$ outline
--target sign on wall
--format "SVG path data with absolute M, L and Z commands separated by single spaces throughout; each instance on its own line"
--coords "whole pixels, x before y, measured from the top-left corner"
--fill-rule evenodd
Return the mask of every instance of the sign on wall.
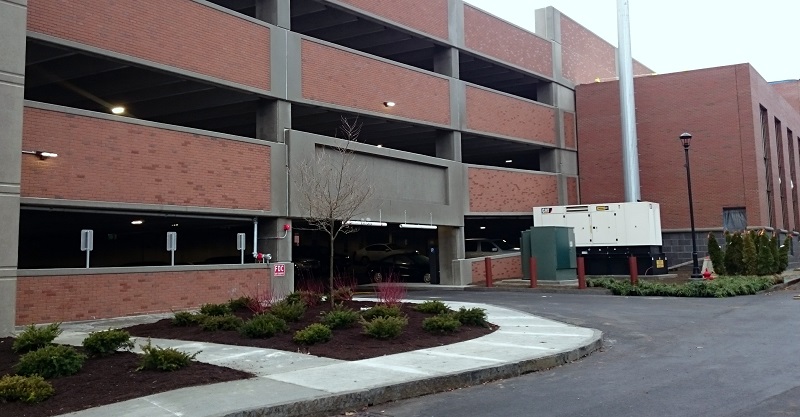
M 276 277 L 280 277 L 285 276 L 286 272 L 286 265 L 284 264 L 274 264 L 273 267 L 273 276 Z

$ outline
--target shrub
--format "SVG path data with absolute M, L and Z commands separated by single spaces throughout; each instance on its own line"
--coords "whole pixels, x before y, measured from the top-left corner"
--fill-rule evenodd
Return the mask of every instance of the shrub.
M 351 301 L 354 295 L 353 289 L 349 287 L 339 287 L 332 290 L 332 295 L 334 302 Z
M 61 323 L 53 323 L 48 325 L 37 327 L 32 324 L 28 327 L 16 337 L 12 345 L 12 350 L 16 353 L 20 354 L 36 350 L 51 344 L 54 339 L 63 331 L 59 328 Z
M 424 313 L 431 314 L 440 314 L 447 313 L 452 311 L 446 304 L 439 300 L 430 300 L 419 304 L 414 307 L 414 310 Z
M 0 378 L 0 403 L 8 401 L 21 401 L 27 403 L 34 403 L 42 401 L 53 395 L 55 391 L 50 383 L 45 381 L 43 377 L 36 375 L 32 376 L 6 375 Z
M 266 338 L 271 337 L 278 333 L 288 331 L 289 328 L 284 320 L 275 316 L 272 314 L 267 313 L 267 314 L 256 315 L 251 319 L 243 323 L 239 330 L 242 335 L 249 338 Z
M 398 279 L 394 274 L 388 274 L 384 277 L 383 282 L 377 283 L 377 297 L 380 303 L 392 306 L 399 305 L 406 296 L 407 292 L 406 288 Z
M 385 317 L 377 317 L 369 321 L 367 321 L 362 318 L 361 323 L 365 334 L 371 337 L 379 339 L 388 339 L 397 337 L 401 334 L 408 322 L 407 317 Z
M 592 286 L 598 286 L 610 289 L 614 295 L 633 296 L 665 296 L 688 297 L 724 297 L 753 294 L 768 289 L 774 284 L 775 280 L 771 277 L 745 276 L 721 277 L 713 281 L 695 281 L 684 284 L 665 284 L 646 281 L 640 281 L 637 287 L 631 286 L 630 282 L 625 280 L 601 279 L 591 279 Z
M 90 356 L 103 356 L 111 354 L 122 348 L 129 350 L 133 348 L 134 344 L 130 339 L 130 335 L 127 331 L 115 329 L 103 330 L 105 331 L 92 332 L 83 340 L 82 344 Z
M 792 244 L 792 235 L 787 235 L 782 246 L 779 247 L 778 267 L 779 270 L 778 273 L 785 271 L 788 267 L 789 259 L 789 253 L 791 252 Z
M 267 288 L 263 290 L 257 290 L 251 295 L 244 298 L 247 300 L 247 308 L 254 314 L 262 314 L 268 311 L 272 305 L 276 302 L 276 297 L 272 294 L 271 289 Z
M 433 333 L 437 333 L 441 334 L 452 333 L 456 331 L 460 328 L 461 324 L 454 314 L 440 314 L 435 316 L 424 319 L 422 326 L 424 330 Z
M 775 261 L 773 255 L 772 250 L 770 247 L 770 240 L 763 231 L 758 236 L 759 245 L 757 249 L 758 253 L 756 261 L 756 275 L 769 275 L 773 273 Z
M 237 330 L 243 325 L 243 320 L 240 318 L 231 314 L 220 316 L 206 316 L 200 323 L 201 328 L 206 331 L 229 330 Z
M 174 313 L 174 316 L 172 321 L 172 325 L 185 327 L 198 325 L 209 316 L 199 313 L 195 313 L 183 311 Z
M 781 272 L 779 269 L 780 260 L 779 259 L 780 254 L 779 251 L 779 240 L 776 232 L 772 236 L 769 240 L 769 246 L 772 258 L 770 274 L 776 274 Z
M 378 317 L 400 317 L 402 313 L 399 306 L 391 306 L 382 304 L 378 304 L 361 313 L 362 317 L 366 320 L 371 320 Z
M 81 368 L 87 356 L 79 353 L 74 347 L 62 345 L 50 345 L 22 355 L 19 362 L 14 369 L 17 374 L 28 376 L 37 375 L 47 378 L 51 378 L 71 375 L 77 373 Z
M 332 338 L 332 333 L 331 329 L 324 325 L 319 323 L 314 323 L 301 330 L 296 332 L 293 338 L 293 342 L 305 345 L 312 345 L 318 343 L 323 343 L 328 341 Z
M 709 257 L 712 263 L 715 272 L 719 275 L 726 275 L 724 261 L 724 253 L 720 247 L 713 232 L 709 232 L 708 237 L 708 241 L 707 245 L 708 249 Z
M 488 327 L 488 323 L 486 317 L 486 313 L 484 309 L 480 308 L 469 308 L 461 307 L 455 314 L 456 319 L 463 325 Z
M 286 300 L 282 300 L 271 307 L 269 311 L 272 314 L 288 322 L 296 322 L 303 316 L 306 310 L 306 306 L 302 302 L 294 303 Z
M 244 296 L 235 299 L 231 299 L 228 303 L 228 308 L 233 312 L 242 310 L 247 309 L 251 301 L 250 297 Z
M 197 352 L 191 355 L 177 350 L 173 348 L 167 348 L 153 347 L 149 338 L 146 345 L 139 345 L 143 352 L 140 364 L 136 371 L 145 370 L 174 371 L 190 365 L 191 361 L 201 352 Z
M 757 262 L 758 255 L 753 233 L 745 233 L 745 234 L 742 240 L 743 244 L 742 257 L 742 268 L 741 273 L 747 275 L 755 275 L 757 272 L 756 262 Z
M 200 314 L 211 316 L 224 316 L 233 313 L 228 303 L 224 304 L 205 304 L 201 306 L 200 310 Z
M 724 258 L 725 270 L 730 275 L 740 275 L 745 273 L 743 261 L 743 251 L 744 244 L 742 234 L 738 232 L 732 234 L 728 233 L 726 236 L 726 248 Z
M 359 317 L 359 313 L 351 309 L 340 306 L 336 306 L 332 311 L 326 313 L 320 318 L 320 322 L 331 329 L 336 329 L 350 327 L 358 321 Z

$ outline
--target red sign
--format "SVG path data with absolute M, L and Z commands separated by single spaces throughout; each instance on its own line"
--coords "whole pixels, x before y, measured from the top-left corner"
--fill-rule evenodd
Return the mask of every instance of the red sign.
M 285 276 L 286 272 L 286 268 L 285 264 L 274 264 L 273 269 L 273 275 L 274 277 L 278 277 Z

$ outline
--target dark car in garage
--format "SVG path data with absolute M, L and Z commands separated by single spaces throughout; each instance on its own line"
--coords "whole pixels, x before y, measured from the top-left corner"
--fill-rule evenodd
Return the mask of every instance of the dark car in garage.
M 370 283 L 391 280 L 397 282 L 420 282 L 429 283 L 431 278 L 429 258 L 416 252 L 409 252 L 386 256 L 378 261 L 372 262 L 368 265 L 366 277 Z

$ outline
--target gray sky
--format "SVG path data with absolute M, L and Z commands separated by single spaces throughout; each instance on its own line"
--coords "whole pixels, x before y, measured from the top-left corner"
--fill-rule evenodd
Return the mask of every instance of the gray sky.
M 638 60 L 659 73 L 664 73 L 750 62 L 767 81 L 775 81 L 800 78 L 800 0 L 630 0 L 632 55 Z M 535 9 L 552 6 L 614 45 L 617 45 L 617 2 L 613 0 L 464 0 L 473 5 L 531 31 L 535 30 Z

